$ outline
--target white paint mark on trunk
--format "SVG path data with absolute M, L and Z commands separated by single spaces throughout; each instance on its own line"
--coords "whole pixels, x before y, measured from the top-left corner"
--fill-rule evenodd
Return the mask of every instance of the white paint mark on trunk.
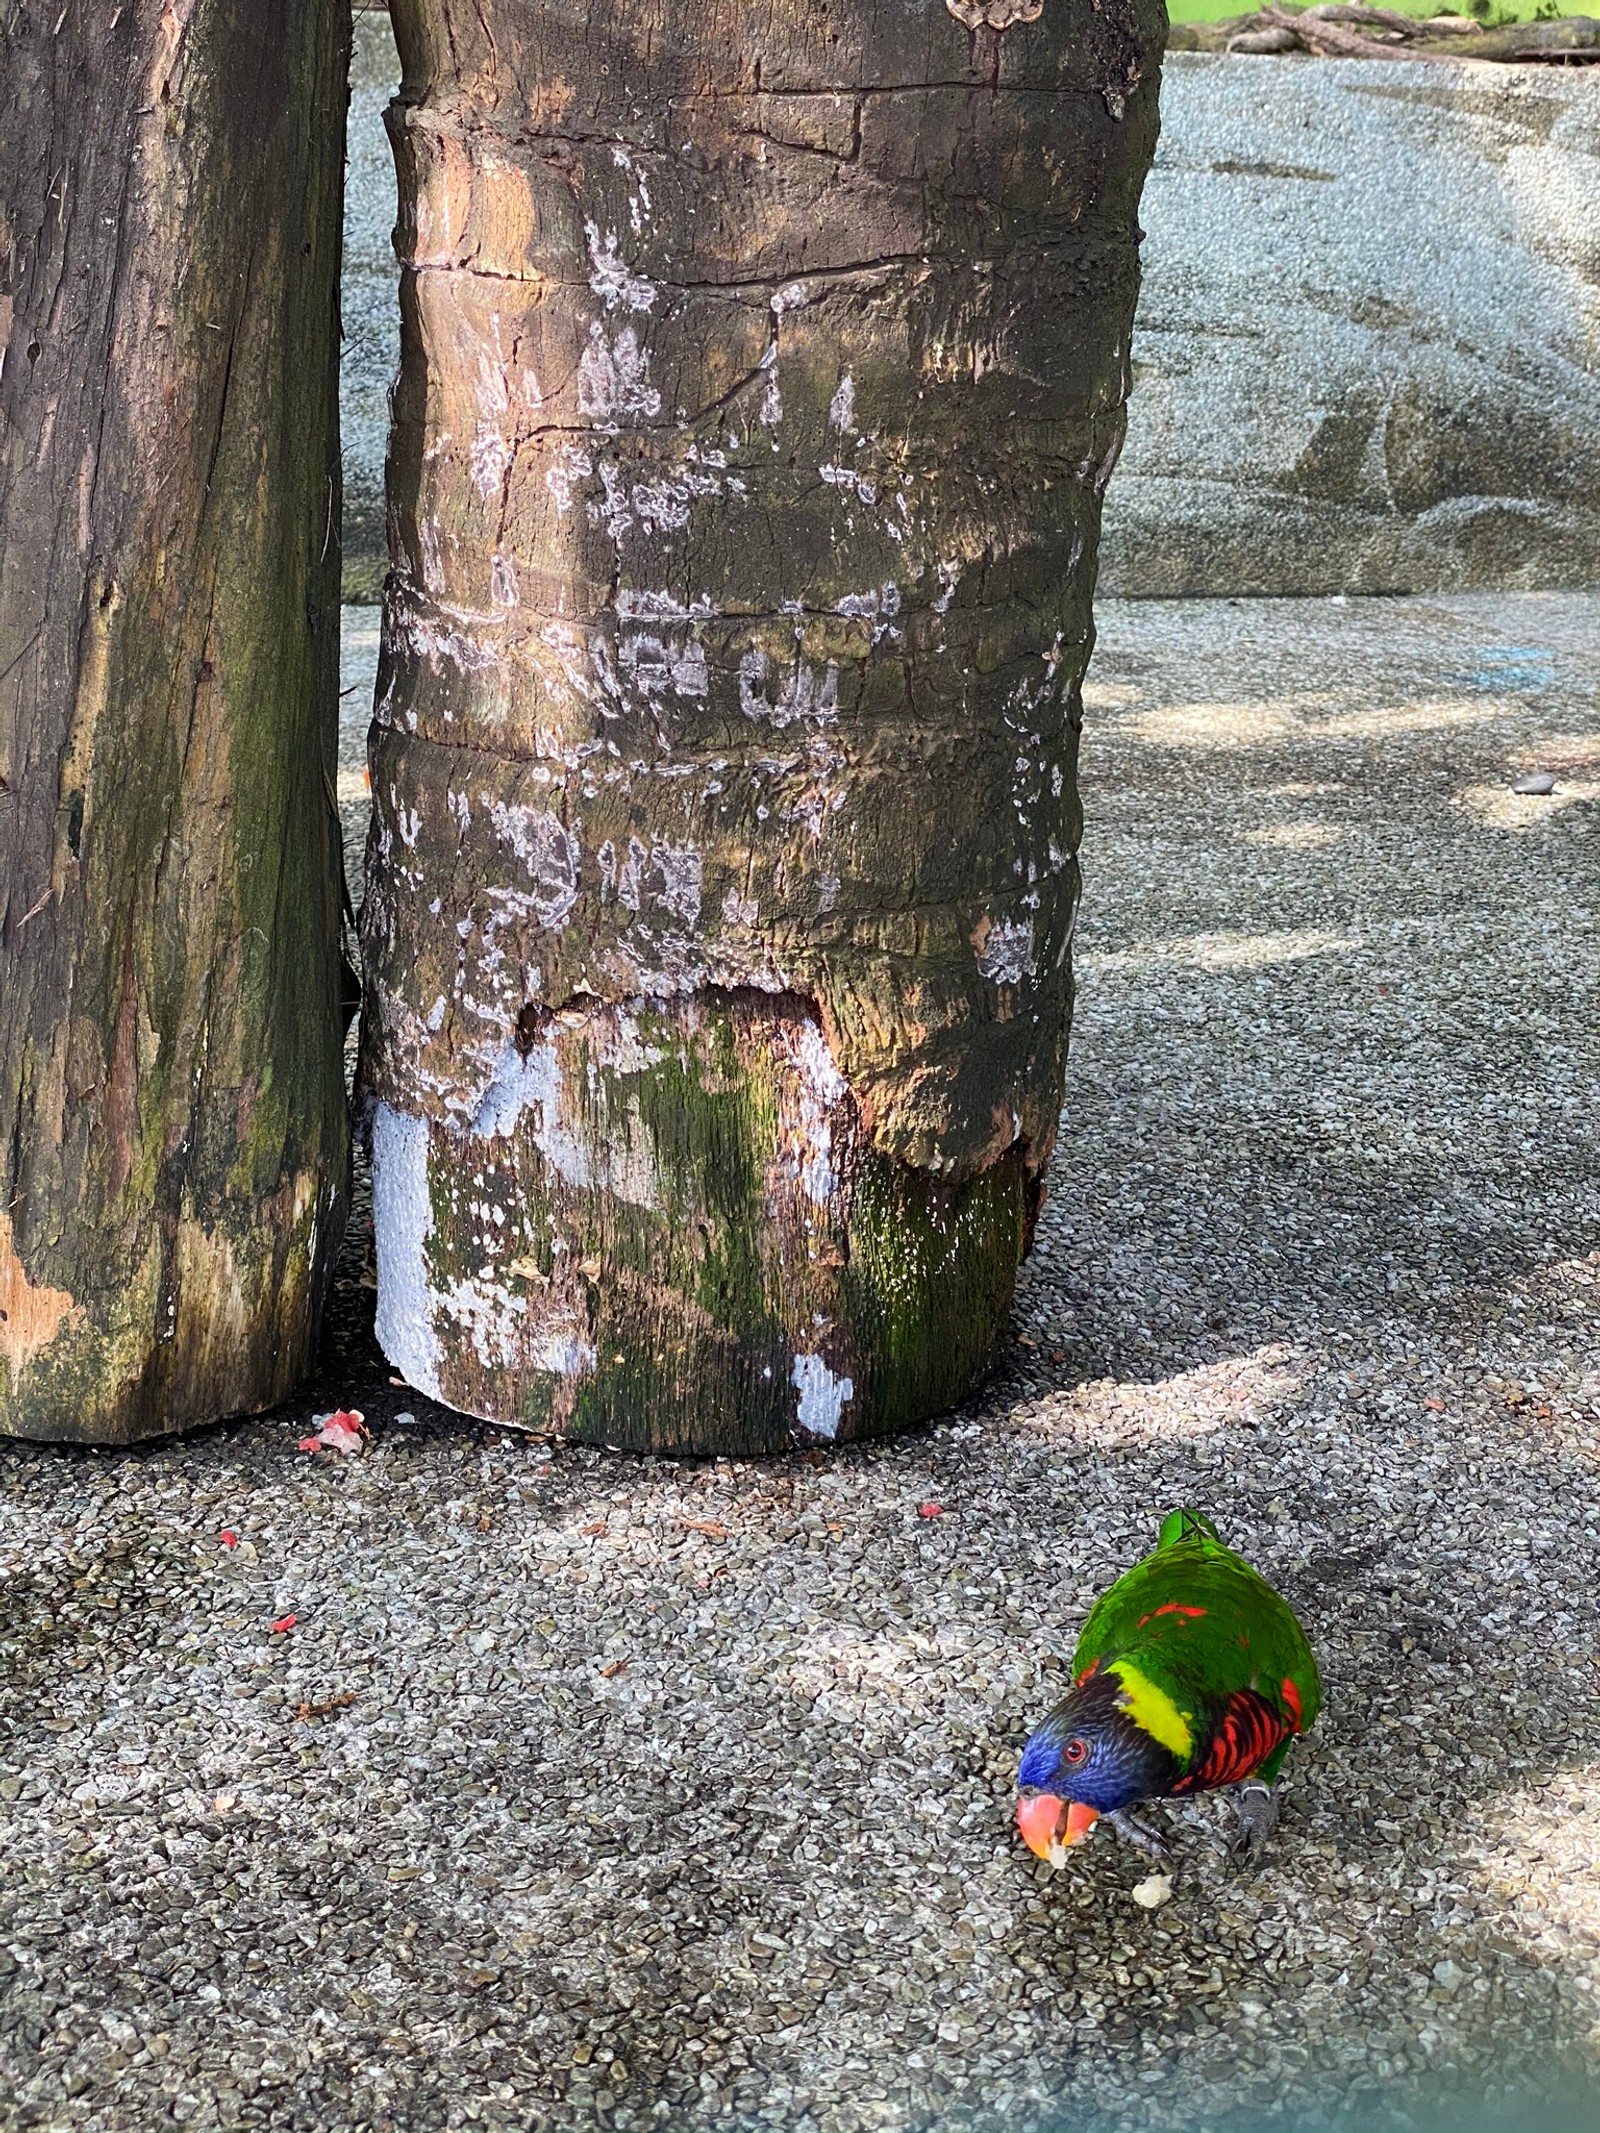
M 531 880 L 530 904 L 541 925 L 554 929 L 563 925 L 576 903 L 579 890 L 580 843 L 575 831 L 569 830 L 551 810 L 509 803 L 487 794 L 481 797 L 502 844 L 509 847 L 523 864 Z
M 622 307 L 641 313 L 653 308 L 658 291 L 649 280 L 633 273 L 619 255 L 619 241 L 616 232 L 610 231 L 602 238 L 596 224 L 590 220 L 585 227 L 591 263 L 590 287 L 602 300 L 608 313 Z
M 825 463 L 819 466 L 818 472 L 823 481 L 830 485 L 851 490 L 857 495 L 863 504 L 873 504 L 878 496 L 877 485 L 854 469 L 833 463 Z
M 573 445 L 564 445 L 545 473 L 545 485 L 555 501 L 558 515 L 563 515 L 573 507 L 574 493 L 581 481 L 592 476 L 594 471 L 593 461 L 588 453 Z
M 515 608 L 519 598 L 519 586 L 513 560 L 502 552 L 496 552 L 492 558 L 491 571 L 491 593 L 496 606 L 508 609 Z
M 840 1072 L 818 1023 L 808 1020 L 778 1035 L 779 1050 L 793 1071 L 792 1083 L 780 1093 L 780 1128 L 791 1167 L 805 1197 L 820 1209 L 832 1206 L 839 1185 L 834 1134 L 834 1115 L 848 1093 L 848 1083 Z
M 669 693 L 681 698 L 704 699 L 709 695 L 709 672 L 704 650 L 699 641 L 645 633 L 629 633 L 622 638 L 618 652 L 619 664 L 648 700 Z
M 436 677 L 446 663 L 466 673 L 484 673 L 498 668 L 499 658 L 493 646 L 439 622 L 410 605 L 403 594 L 391 598 L 386 618 L 387 626 L 398 647 L 410 653 L 414 659 L 425 660 Z
M 801 1354 L 794 1358 L 791 1380 L 797 1392 L 797 1427 L 805 1434 L 831 1441 L 837 1436 L 844 1405 L 854 1398 L 853 1379 L 835 1374 L 819 1354 Z
M 846 594 L 837 602 L 837 613 L 851 619 L 866 619 L 872 622 L 872 641 L 875 646 L 885 638 L 900 640 L 902 633 L 893 621 L 901 611 L 902 602 L 898 586 L 892 581 L 885 581 L 881 588 L 866 594 Z
M 471 1125 L 473 1132 L 484 1139 L 521 1137 L 529 1141 L 555 1173 L 576 1190 L 604 1192 L 636 1208 L 655 1209 L 660 1189 L 648 1133 L 640 1124 L 634 1132 L 625 1129 L 630 1122 L 613 1111 L 606 1134 L 596 1141 L 582 1134 L 583 1106 L 575 1102 L 576 1121 L 567 1115 L 562 1064 L 556 1041 L 538 1041 L 524 1054 L 513 1044 L 504 1045 Z M 641 1041 L 636 1020 L 623 1010 L 597 1014 L 590 1026 L 593 1062 L 621 1077 L 641 1073 L 660 1061 L 659 1051 Z
M 480 422 L 475 434 L 470 461 L 471 476 L 480 496 L 487 500 L 499 492 L 507 469 L 511 462 L 511 451 L 499 428 Z
M 702 902 L 703 863 L 699 851 L 691 847 L 659 843 L 652 846 L 650 857 L 651 873 L 660 881 L 661 887 L 655 898 L 656 904 L 692 928 L 697 924 Z
M 443 590 L 444 578 L 440 540 L 440 530 L 436 520 L 421 520 L 416 528 L 424 591 L 437 595 Z
M 1032 925 L 1012 921 L 995 923 L 985 919 L 973 933 L 973 942 L 981 974 L 997 984 L 1016 984 L 1036 974 L 1036 958 Z
M 597 420 L 614 421 L 631 417 L 653 418 L 661 412 L 661 394 L 650 384 L 648 358 L 633 328 L 624 328 L 614 342 L 608 342 L 603 327 L 597 323 L 591 328 L 591 340 L 579 364 L 578 403 L 580 412 Z
M 432 1233 L 432 1213 L 428 1187 L 429 1125 L 379 1102 L 372 1126 L 374 1223 L 378 1272 L 376 1335 L 384 1353 L 409 1383 L 432 1398 L 440 1398 L 438 1367 L 440 1357 L 427 1264 L 427 1242 Z
M 739 669 L 740 708 L 749 720 L 766 720 L 779 729 L 797 721 L 833 722 L 838 715 L 839 666 L 832 661 L 821 671 L 798 657 L 785 669 L 776 668 L 769 654 L 758 645 L 743 653 Z
M 640 235 L 653 210 L 653 202 L 645 172 L 625 147 L 619 144 L 612 148 L 614 167 L 627 171 L 632 178 L 636 189 L 630 197 L 630 223 L 635 235 Z
M 721 611 L 708 595 L 699 595 L 687 606 L 670 593 L 622 588 L 617 594 L 615 603 L 617 615 L 624 620 L 682 620 L 714 617 Z

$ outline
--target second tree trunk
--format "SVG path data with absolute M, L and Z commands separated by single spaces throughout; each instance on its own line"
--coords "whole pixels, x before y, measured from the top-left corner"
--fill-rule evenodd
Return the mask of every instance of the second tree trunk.
M 415 1385 L 472 1412 L 655 1449 L 740 1451 L 863 1434 L 928 1416 L 963 1395 L 993 1354 L 1056 1128 L 1067 1040 L 1078 827 L 1075 761 L 1100 500 L 1120 443 L 1137 267 L 1137 198 L 1155 141 L 1159 8 L 1105 0 L 836 6 L 395 0 L 406 82 L 392 119 L 402 192 L 404 358 L 390 462 L 393 567 L 372 759 L 364 1085 L 373 1126 L 382 1341 Z

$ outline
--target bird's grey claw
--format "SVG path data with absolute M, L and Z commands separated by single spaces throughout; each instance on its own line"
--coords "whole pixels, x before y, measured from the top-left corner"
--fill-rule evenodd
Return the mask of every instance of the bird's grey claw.
M 1154 1858 L 1163 1859 L 1169 1856 L 1169 1846 L 1155 1830 L 1126 1810 L 1110 1812 L 1104 1818 L 1122 1840 Z
M 1241 1825 L 1233 1846 L 1234 1856 L 1246 1856 L 1252 1864 L 1259 1859 L 1279 1818 L 1279 1802 L 1273 1789 L 1258 1781 L 1250 1781 L 1236 1788 L 1232 1794 L 1233 1804 Z

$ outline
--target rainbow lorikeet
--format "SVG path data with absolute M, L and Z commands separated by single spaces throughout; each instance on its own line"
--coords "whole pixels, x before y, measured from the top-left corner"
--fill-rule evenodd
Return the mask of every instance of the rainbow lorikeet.
M 1160 1841 L 1129 1812 L 1137 1802 L 1233 1786 L 1243 1828 L 1242 1845 L 1255 1855 L 1276 1821 L 1275 1783 L 1293 1738 L 1313 1724 L 1321 1704 L 1321 1683 L 1315 1659 L 1293 1611 L 1259 1574 L 1223 1544 L 1209 1518 L 1185 1508 L 1164 1519 L 1155 1551 L 1122 1576 L 1093 1607 L 1075 1649 L 1073 1690 L 1030 1736 L 1019 1767 L 1018 1825 L 1031 1851 L 1059 1866 L 1102 1816 L 1142 1849 L 1161 1850 Z

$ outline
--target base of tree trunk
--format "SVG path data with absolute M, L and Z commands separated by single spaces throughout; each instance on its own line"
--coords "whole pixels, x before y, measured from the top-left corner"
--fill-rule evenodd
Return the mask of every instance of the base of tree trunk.
M 958 1184 L 874 1152 L 809 1003 L 746 990 L 704 993 L 681 1005 L 639 1002 L 541 1018 L 523 1030 L 466 1130 L 377 1107 L 373 1128 L 382 1346 L 412 1384 L 464 1411 L 615 1446 L 672 1453 L 760 1453 L 871 1434 L 921 1420 L 961 1399 L 992 1360 L 1023 1246 L 1026 1181 L 1020 1150 Z

